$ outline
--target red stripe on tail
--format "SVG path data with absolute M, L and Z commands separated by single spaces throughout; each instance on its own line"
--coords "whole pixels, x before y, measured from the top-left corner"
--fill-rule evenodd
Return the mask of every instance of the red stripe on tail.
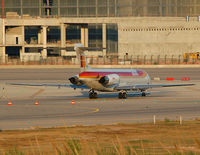
M 85 68 L 86 67 L 85 56 L 80 56 L 81 61 L 80 59 L 81 67 Z
M 80 56 L 80 59 L 81 67 L 83 67 L 83 56 Z

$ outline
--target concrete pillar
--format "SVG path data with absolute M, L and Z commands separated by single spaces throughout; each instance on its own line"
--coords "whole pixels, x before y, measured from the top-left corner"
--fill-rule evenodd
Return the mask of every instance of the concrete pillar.
M 169 7 L 169 2 L 170 1 L 166 0 L 166 15 L 164 16 L 170 16 Z
M 0 64 L 7 62 L 6 61 L 6 48 L 7 47 L 4 46 L 0 47 L 0 53 L 1 51 L 0 58 Z
M 118 13 L 117 10 L 117 4 L 118 6 L 117 1 L 118 0 L 115 0 L 115 17 L 116 17 Z
M 81 42 L 84 46 L 85 40 L 85 30 L 84 26 L 81 26 Z
M 2 43 L 5 47 L 6 41 L 6 36 L 5 25 L 4 21 L 5 23 L 5 19 L 2 19 L 2 40 L 3 38 Z
M 103 48 L 107 48 L 106 43 L 106 39 L 107 41 L 106 36 L 106 24 L 102 24 L 102 42 Z M 106 49 L 103 49 L 103 56 L 107 55 L 106 54 Z
M 2 44 L 3 46 L 2 47 L 1 60 L 2 63 L 5 63 L 6 59 L 6 37 L 5 24 L 5 22 L 4 24 L 5 20 L 6 19 L 2 18 Z
M 143 8 L 143 15 L 146 16 L 148 15 L 148 0 L 145 0 Z
M 22 35 L 21 33 L 22 37 L 22 46 L 24 46 L 25 40 L 25 27 L 23 26 L 21 27 L 22 31 Z
M 197 0 L 194 0 L 194 2 L 192 6 L 194 9 L 193 16 L 198 16 L 197 12 L 199 5 L 198 7 Z
M 47 16 L 50 16 L 50 8 L 49 8 L 47 10 Z M 47 0 L 47 6 L 49 7 L 49 1 L 50 0 Z
M 88 24 L 85 28 L 85 44 L 84 42 L 85 47 L 88 47 Z
M 20 27 L 22 28 L 22 38 L 21 36 L 22 40 L 22 48 L 20 50 L 20 56 L 21 58 L 21 53 L 24 53 L 25 51 L 25 46 L 24 48 L 25 43 L 24 45 L 25 39 L 25 30 L 24 26 Z
M 25 49 L 23 45 L 22 48 L 20 50 L 20 57 L 21 55 L 21 54 L 25 52 Z
M 40 29 L 38 33 L 38 44 L 42 44 L 41 39 L 42 41 L 42 34 L 41 36 L 42 31 L 41 33 L 42 30 Z
M 178 15 L 178 2 L 177 1 L 179 0 L 174 0 L 174 9 L 173 7 L 174 12 L 174 16 L 177 17 Z M 173 3 L 169 4 L 173 6 Z
M 96 7 L 96 18 L 98 15 L 98 0 L 96 0 L 95 4 L 96 3 L 95 9 Z
M 134 13 L 134 1 L 132 1 L 131 4 L 131 16 L 135 16 Z
M 86 47 L 88 47 L 88 26 L 87 25 L 83 25 L 81 28 L 81 43 Z
M 60 13 L 60 0 L 58 0 L 58 16 L 59 18 L 61 14 Z
M 47 57 L 47 26 L 43 26 L 42 28 L 43 34 L 43 48 L 45 49 L 43 49 L 41 54 L 43 59 L 46 59 Z
M 65 48 L 66 46 L 66 27 L 64 23 L 62 23 L 61 26 L 61 48 Z M 61 56 L 64 56 L 66 52 L 66 50 L 61 50 Z
M 20 9 L 21 15 L 21 19 L 23 16 L 23 0 L 20 0 L 20 7 L 21 11 Z
M 162 16 L 163 16 L 162 5 L 162 0 L 159 0 L 159 5 L 160 3 L 159 8 L 159 15 Z
M 77 4 L 76 9 L 77 7 L 77 11 L 76 14 L 77 12 L 77 17 L 79 17 L 79 0 L 77 0 Z
M 41 0 L 39 0 L 39 15 L 41 18 L 41 7 L 42 5 Z
M 109 9 L 109 0 L 107 0 L 107 16 L 109 17 L 110 14 Z

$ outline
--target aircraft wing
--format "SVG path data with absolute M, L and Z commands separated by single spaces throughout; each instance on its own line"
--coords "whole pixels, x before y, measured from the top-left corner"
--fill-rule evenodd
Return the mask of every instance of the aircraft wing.
M 63 87 L 75 88 L 86 89 L 90 89 L 88 87 L 84 85 L 80 86 L 75 85 L 71 84 L 60 84 L 46 83 L 8 83 L 8 85 L 12 85 L 25 86 L 38 86 L 53 87 L 60 87 L 58 88 Z
M 146 84 L 142 85 L 138 84 L 139 85 L 127 86 L 119 86 L 114 89 L 121 91 L 119 90 L 145 90 L 151 88 L 167 87 L 171 87 L 182 86 L 191 86 L 195 84 Z

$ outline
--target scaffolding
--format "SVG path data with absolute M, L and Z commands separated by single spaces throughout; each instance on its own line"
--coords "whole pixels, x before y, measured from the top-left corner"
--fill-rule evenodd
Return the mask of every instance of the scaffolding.
M 20 17 L 25 17 L 29 16 L 34 17 L 38 16 L 41 17 L 124 17 L 131 16 L 135 17 L 139 16 L 162 17 L 175 17 L 196 16 L 200 15 L 200 0 L 33 0 L 0 0 L 0 5 L 1 17 L 5 16 L 8 17 L 15 15 L 9 12 L 15 12 Z

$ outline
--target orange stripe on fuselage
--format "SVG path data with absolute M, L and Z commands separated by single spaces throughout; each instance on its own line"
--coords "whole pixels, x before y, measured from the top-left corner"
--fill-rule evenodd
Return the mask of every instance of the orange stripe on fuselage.
M 132 72 L 83 72 L 79 74 L 79 78 L 97 78 L 107 75 L 112 74 L 116 74 L 120 76 L 129 77 L 143 77 L 147 76 L 145 72 L 140 71 L 136 74 L 138 75 L 133 75 Z
M 101 78 L 103 76 L 79 76 L 79 78 Z

